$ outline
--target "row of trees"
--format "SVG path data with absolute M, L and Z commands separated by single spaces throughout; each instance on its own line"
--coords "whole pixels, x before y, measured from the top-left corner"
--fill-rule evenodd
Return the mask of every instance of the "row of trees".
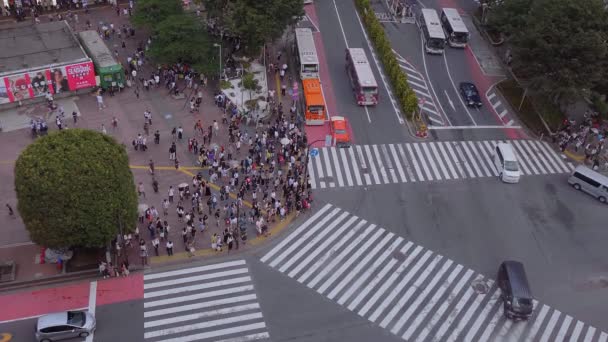
M 557 104 L 580 96 L 581 91 L 595 89 L 608 89 L 608 13 L 602 0 L 508 0 L 486 0 L 484 6 L 486 23 L 490 29 L 502 34 L 512 50 L 512 66 L 516 74 L 530 82 L 529 88 L 549 96 Z

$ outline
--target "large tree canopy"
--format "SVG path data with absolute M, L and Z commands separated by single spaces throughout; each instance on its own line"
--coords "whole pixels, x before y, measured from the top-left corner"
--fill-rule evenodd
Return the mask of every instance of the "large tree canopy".
M 537 0 L 533 1 L 525 0 L 501 1 L 495 0 L 490 8 L 489 23 L 492 27 L 501 31 L 509 36 L 509 42 L 513 52 L 513 67 L 517 74 L 532 82 L 532 87 L 551 96 L 555 100 L 571 98 L 582 90 L 592 88 L 600 82 L 608 70 L 606 60 L 608 56 L 608 15 L 602 0 Z
M 18 209 L 33 242 L 52 248 L 79 247 L 99 247 L 104 246 L 119 233 L 119 224 L 127 231 L 131 231 L 136 224 L 138 203 L 133 176 L 130 170 L 126 150 L 111 137 L 94 131 L 78 129 L 71 129 L 53 133 L 38 139 L 23 151 L 16 162 L 15 169 L 15 185 L 18 201 Z
M 240 37 L 246 49 L 249 53 L 258 54 L 259 50 L 265 43 L 270 42 L 280 37 L 283 33 L 290 25 L 294 25 L 299 18 L 304 15 L 303 0 L 267 0 L 263 1 L 255 0 L 204 0 L 205 7 L 209 9 L 208 16 L 231 34 Z
M 141 27 L 146 27 L 152 29 L 159 23 L 172 15 L 183 14 L 183 8 L 179 1 L 173 0 L 139 0 L 136 5 L 135 12 L 131 20 L 137 25 Z

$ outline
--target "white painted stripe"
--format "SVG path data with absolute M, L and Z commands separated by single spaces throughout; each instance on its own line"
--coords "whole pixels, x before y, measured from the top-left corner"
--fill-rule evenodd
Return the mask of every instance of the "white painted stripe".
M 317 187 L 315 173 L 314 175 L 313 162 L 309 159 L 314 159 L 318 158 L 318 156 L 316 157 L 309 157 L 308 163 L 307 165 L 310 184 L 310 186 L 312 189 L 316 189 Z
M 378 168 L 382 177 L 383 181 L 383 184 L 389 184 L 390 182 L 387 173 L 387 169 L 383 164 L 380 152 L 378 148 L 378 145 L 374 144 L 372 147 L 374 154 L 376 157 L 378 164 Z
M 523 147 L 529 155 L 532 162 L 536 164 L 542 173 L 544 174 L 548 173 L 544 166 L 539 159 L 539 157 L 527 144 L 525 140 L 521 140 L 521 143 Z
M 312 216 L 308 219 L 293 232 L 283 239 L 271 250 L 263 256 L 260 260 L 265 263 L 278 252 L 283 250 L 293 239 L 301 233 L 308 230 L 308 226 L 309 226 L 320 217 L 325 214 L 325 212 L 333 206 L 331 204 L 327 204 L 324 206 Z
M 407 325 L 408 327 L 402 336 L 405 340 L 409 340 L 414 332 L 426 317 L 426 316 L 434 306 L 454 280 L 456 276 L 462 271 L 462 265 L 457 265 L 451 273 L 448 276 L 447 280 L 438 287 L 429 301 L 424 304 L 420 312 L 416 314 L 414 321 Z M 448 260 L 443 266 L 441 270 L 435 276 L 428 285 L 426 285 L 422 293 L 416 296 L 416 300 L 411 304 L 409 306 L 407 311 L 403 314 L 401 319 L 393 329 L 398 332 L 403 325 L 410 319 L 415 311 L 430 294 L 444 274 L 451 267 L 452 261 Z M 398 328 L 399 322 L 402 322 L 400 326 Z
M 240 322 L 250 320 L 259 319 L 263 318 L 261 312 L 253 313 L 225 318 L 216 320 L 202 322 L 194 324 L 190 324 L 185 326 L 172 327 L 168 329 L 158 330 L 146 332 L 144 334 L 144 338 L 147 339 L 164 336 L 182 333 L 195 330 L 204 329 L 227 324 Z M 261 328 L 266 326 L 264 324 Z
M 346 181 L 348 186 L 351 187 L 354 185 L 353 182 L 348 161 L 344 147 L 339 150 L 340 151 L 341 165 L 343 165 L 344 169 L 345 169 Z
M 373 179 L 374 177 L 375 184 L 381 184 L 380 179 L 375 166 L 373 159 L 373 155 L 372 153 L 369 145 L 364 145 L 365 155 L 366 153 L 367 162 L 372 173 Z
M 561 160 L 556 152 L 550 148 L 546 142 L 539 141 L 535 141 L 540 150 L 544 151 L 544 152 L 548 159 L 552 164 L 557 172 L 561 172 L 566 173 L 570 171 L 562 160 Z
M 439 119 L 435 118 L 435 116 L 428 116 L 429 120 L 438 125 L 443 125 L 443 121 Z
M 542 324 L 549 309 L 548 305 L 543 305 L 537 317 L 534 321 L 531 328 L 526 337 L 526 341 L 530 342 L 534 340 L 537 333 Z
M 469 150 L 467 146 L 466 142 L 459 142 L 459 143 L 462 148 L 462 149 L 466 154 L 468 158 L 469 162 L 473 167 L 479 177 L 483 177 L 483 175 L 473 156 Z
M 541 334 L 540 342 L 548 342 L 551 335 L 556 324 L 560 317 L 561 313 L 560 311 L 556 310 L 554 310 L 553 314 L 552 314 L 546 327 L 542 335 Z
M 332 237 L 325 239 L 325 236 L 331 232 L 336 233 L 332 230 L 350 214 L 344 210 L 338 217 L 331 221 L 329 225 L 325 226 L 326 220 L 325 222 L 321 221 L 320 223 L 323 229 L 315 234 L 312 240 L 308 241 L 300 248 L 296 254 L 292 256 L 279 268 L 279 272 L 284 273 L 304 255 L 309 255 L 309 251 L 320 242 L 326 240 L 332 241 L 336 238 L 335 233 L 332 240 Z M 290 278 L 294 277 L 308 264 L 302 262 L 287 274 Z M 302 241 L 308 237 L 304 236 L 300 241 Z M 351 217 L 351 220 L 356 220 L 356 217 Z
M 356 162 L 356 158 L 355 156 L 354 149 L 353 148 L 349 148 L 349 154 L 352 165 L 353 173 L 354 173 L 357 186 L 361 186 L 363 184 L 361 178 L 359 167 Z
M 322 149 L 319 149 L 319 154 L 318 156 L 313 158 L 315 162 L 316 172 L 318 176 L 319 182 L 321 188 L 325 188 L 326 187 L 326 183 L 322 180 L 324 177 L 324 173 L 322 167 L 321 157 L 321 153 Z
M 426 176 L 429 181 L 432 181 L 433 179 L 431 172 L 425 161 L 425 157 L 420 148 L 418 143 L 413 143 L 414 149 L 416 151 L 416 155 L 419 157 L 419 161 L 421 164 Z
M 256 296 L 254 292 L 253 294 L 242 295 L 240 296 L 230 297 L 209 301 L 186 305 L 175 306 L 163 309 L 148 311 L 144 312 L 144 318 L 148 318 L 177 313 L 187 311 L 196 310 L 210 307 L 243 302 L 256 300 Z
M 353 271 L 351 271 L 347 277 L 343 279 L 342 283 L 333 290 L 337 293 L 342 289 L 339 290 L 341 284 L 348 285 L 357 274 L 357 279 L 352 284 L 337 301 L 341 306 L 357 291 L 361 292 L 359 289 L 368 279 L 380 266 L 380 265 L 385 263 L 386 258 L 402 243 L 403 238 L 399 237 L 393 241 L 393 242 L 379 257 L 373 257 L 395 236 L 389 233 L 382 242 L 378 244 L 374 250 L 360 263 L 356 267 Z M 373 258 L 374 262 L 368 267 L 366 266 Z M 363 273 L 359 274 L 364 269 Z M 331 299 L 334 297 L 328 297 Z
M 209 288 L 218 287 L 224 287 L 227 285 L 242 283 L 251 281 L 251 277 L 247 276 L 243 277 L 235 278 L 219 281 L 193 285 L 189 286 L 183 286 L 175 288 L 164 290 L 149 292 L 144 293 L 144 299 L 151 298 L 168 295 L 173 295 L 193 291 L 197 291 Z
M 522 335 L 524 332 L 527 326 L 526 322 L 514 322 L 511 320 L 507 320 L 507 322 L 512 322 L 510 330 L 506 330 L 504 335 L 502 337 L 503 340 L 510 341 L 519 341 L 522 339 Z
M 235 260 L 237 261 L 232 261 L 203 266 L 186 268 L 173 271 L 162 272 L 149 274 L 144 274 L 144 281 L 147 282 L 151 280 L 167 277 L 173 277 L 188 274 L 188 275 L 199 272 L 204 272 L 223 268 L 227 268 L 237 266 L 241 266 L 246 264 L 246 260 Z
M 430 143 L 423 143 L 425 144 L 421 144 L 424 152 L 434 174 L 436 180 L 442 180 L 441 174 L 440 174 L 436 165 L 441 163 L 441 158 L 437 155 L 433 155 L 428 147 Z M 434 159 L 432 158 L 435 157 Z
M 494 155 L 494 150 L 489 141 L 484 141 L 482 142 L 480 147 L 483 155 L 486 160 L 487 160 L 491 170 L 494 176 L 498 176 L 498 172 L 495 165 L 493 157 Z
M 395 168 L 393 161 L 392 161 L 388 152 L 388 146 L 384 144 L 380 146 L 380 147 L 388 168 L 390 176 L 391 176 L 393 183 L 399 183 L 399 181 L 396 175 Z M 399 164 L 398 163 L 398 159 L 395 159 L 395 163 Z
M 450 166 L 455 165 L 459 173 L 462 178 L 467 178 L 467 174 L 464 171 L 461 165 L 461 163 L 454 151 L 450 142 L 440 142 L 441 145 L 445 146 L 451 157 L 451 160 L 446 158 L 446 159 L 450 164 Z M 459 177 L 454 177 L 457 178 Z
M 237 336 L 237 337 L 220 340 L 216 340 L 215 342 L 241 342 L 258 340 L 263 339 L 269 339 L 270 337 L 269 333 L 267 332 L 262 332 L 264 333 L 249 334 L 251 335 L 241 336 Z
M 401 68 L 407 71 L 414 73 L 419 74 L 416 70 L 412 68 L 407 65 L 400 64 Z M 409 77 L 409 73 L 407 73 L 408 75 Z
M 451 333 L 445 341 L 453 342 L 461 333 L 470 320 L 474 313 L 483 301 L 486 296 L 490 296 L 491 299 L 495 294 L 498 299 L 500 294 L 497 288 L 485 295 L 477 294 L 469 287 L 466 294 L 456 306 L 453 312 L 448 315 L 450 318 L 447 325 L 445 323 L 441 326 L 436 335 L 436 337 L 441 339 L 451 324 L 456 318 L 459 312 L 461 311 L 468 300 L 468 297 L 475 296 L 473 301 L 465 313 L 459 321 L 456 327 L 451 330 Z M 488 288 L 492 286 L 493 282 L 491 279 L 487 284 Z
M 425 85 L 421 83 L 415 82 L 412 80 L 408 78 L 407 80 L 409 84 L 415 87 L 416 87 L 427 90 L 428 92 L 428 89 Z
M 407 143 L 406 146 L 406 147 L 408 151 L 412 162 L 414 166 L 415 171 L 418 177 L 418 180 L 422 181 L 426 180 L 425 179 L 421 171 L 417 161 L 411 147 L 411 144 Z M 414 180 L 415 182 L 415 178 L 411 178 Z
M 428 335 L 439 321 L 449 306 L 462 290 L 465 284 L 469 283 L 471 276 L 475 273 L 469 269 L 465 273 L 448 296 L 446 300 L 443 301 L 438 309 L 434 312 L 430 319 L 430 322 L 425 325 L 420 333 L 416 338 L 416 342 L 420 342 L 425 341 Z M 428 310 L 426 314 L 432 309 L 433 306 L 427 305 Z M 449 319 L 450 315 L 443 321 L 445 322 Z M 465 297 L 463 296 L 461 300 Z M 421 320 L 425 319 L 423 317 Z
M 592 341 L 594 335 L 596 331 L 596 328 L 591 326 L 588 329 L 584 339 L 584 342 L 588 342 Z
M 505 117 L 504 116 L 508 114 L 508 111 L 506 109 L 502 109 L 504 110 L 500 113 L 499 112 L 499 116 L 501 119 Z
M 183 342 L 200 341 L 204 339 L 212 338 L 220 336 L 239 333 L 247 331 L 262 329 L 266 328 L 265 322 L 255 323 L 246 325 L 242 325 L 234 327 L 217 330 L 185 336 L 181 336 L 173 338 L 161 340 L 155 342 Z M 264 337 L 269 337 L 268 333 L 264 333 L 267 335 Z
M 376 321 L 380 316 L 388 307 L 393 306 L 393 301 L 409 283 L 411 280 L 426 263 L 429 258 L 433 255 L 433 252 L 427 250 L 422 256 L 397 284 L 387 295 L 384 293 L 379 293 L 382 295 L 386 295 L 384 299 L 368 319 L 372 322 L 376 322 Z M 409 267 L 409 264 L 413 261 L 413 256 L 411 259 L 408 257 L 407 263 Z M 400 277 L 400 274 L 395 275 Z M 419 250 L 415 253 L 418 254 Z M 429 266 L 428 268 L 433 268 Z M 429 265 L 433 265 L 432 263 Z
M 383 282 L 382 285 L 358 312 L 361 317 L 365 317 L 365 316 L 369 310 L 386 291 L 397 279 L 401 274 L 409 265 L 423 249 L 421 246 L 417 246 L 412 252 L 398 267 L 395 272 L 391 274 L 387 281 Z
M 403 166 L 407 174 L 407 175 L 412 182 L 415 182 L 416 180 L 413 173 L 412 168 L 404 150 L 403 146 L 401 144 L 397 144 L 397 146 L 401 159 L 403 163 Z
M 330 147 L 329 150 L 330 150 L 332 155 L 333 165 L 334 165 L 339 187 L 343 187 L 344 183 L 341 171 L 341 165 L 338 159 L 338 153 L 335 147 Z
M 322 294 L 348 269 L 369 247 L 375 243 L 375 241 L 386 231 L 380 227 L 367 241 L 345 262 L 317 289 L 317 292 Z M 372 224 L 372 229 L 375 229 L 376 225 Z
M 144 291 L 148 290 L 162 287 L 179 285 L 181 284 L 195 282 L 200 282 L 212 279 L 220 278 L 224 277 L 237 275 L 249 273 L 247 268 L 238 269 L 218 272 L 212 273 L 189 277 L 182 277 L 169 280 L 162 281 L 151 283 L 144 283 Z
M 436 109 L 436 108 L 433 103 L 429 103 L 425 102 L 426 103 L 422 106 L 420 108 L 425 111 L 436 115 L 440 115 L 439 114 L 436 110 L 431 109 L 432 108 L 427 107 L 427 105 L 431 105 Z M 438 121 L 431 116 L 429 118 L 434 121 L 443 124 L 443 121 Z
M 467 333 L 464 339 L 466 341 L 473 341 L 473 339 L 477 333 L 485 319 L 486 319 L 491 311 L 496 304 L 500 305 L 499 300 L 501 296 L 495 296 L 497 297 L 492 296 L 478 315 L 477 319 L 476 319 Z
M 260 307 L 258 303 L 251 303 L 247 304 L 239 305 L 220 309 L 213 310 L 209 311 L 199 312 L 192 314 L 175 316 L 151 321 L 144 321 L 144 329 L 154 328 L 165 325 L 172 324 L 180 323 L 193 320 L 205 320 L 211 317 L 246 311 L 259 309 Z
M 464 151 L 463 153 L 462 148 L 459 148 L 460 144 L 459 146 L 457 142 L 454 142 L 454 150 L 455 150 L 458 157 L 458 161 L 463 164 L 465 168 L 468 173 L 467 177 L 474 178 L 476 177 L 476 174 L 473 172 L 469 162 L 468 162 L 466 157 L 464 155 Z
M 431 95 L 424 91 L 421 91 L 415 88 L 412 88 L 412 90 L 416 93 L 432 100 L 432 99 Z
M 389 148 L 390 150 L 396 165 L 398 173 L 400 177 L 401 182 L 403 183 L 407 182 L 407 179 L 396 150 L 394 144 L 389 144 Z
M 324 225 L 340 212 L 340 208 L 334 208 L 331 212 L 326 215 L 318 222 L 314 224 L 314 226 L 307 230 L 302 237 L 297 240 L 293 242 L 279 255 L 272 260 L 269 264 L 273 268 L 280 264 L 286 258 L 303 244 L 309 238 L 322 228 L 324 228 Z M 285 268 L 281 267 L 279 271 L 284 272 Z M 290 263 L 289 259 L 287 262 Z
M 186 296 L 183 296 L 160 300 L 154 301 L 144 301 L 144 309 L 173 304 L 181 303 L 189 301 L 194 301 L 206 298 L 214 297 L 233 294 L 241 292 L 253 291 L 253 285 L 246 285 L 213 291 L 209 291 Z M 145 318 L 146 313 L 144 313 Z
M 513 126 L 515 122 L 513 119 L 509 120 L 505 125 L 506 126 Z
M 540 142 L 531 140 L 527 142 L 529 142 L 537 152 L 539 154 L 543 157 L 543 161 L 545 161 L 550 167 L 553 173 L 559 173 L 560 169 L 553 159 L 551 155 L 555 153 L 548 152 L 544 150 L 544 145 Z
M 96 315 L 96 310 L 97 288 L 97 281 L 93 281 L 91 282 L 90 283 L 89 296 L 88 307 L 88 311 L 91 315 L 95 317 Z M 91 333 L 91 334 L 86 337 L 85 341 L 88 342 L 92 342 L 94 339 L 94 332 Z
M 486 97 L 488 98 L 486 99 L 490 100 L 496 96 L 496 94 L 494 93 L 492 93 Z
M 316 272 L 319 267 L 326 265 L 326 261 L 334 254 L 339 250 L 341 250 L 343 245 L 348 241 L 350 242 L 353 234 L 355 233 L 355 229 L 351 229 L 345 234 L 342 233 L 353 224 L 359 217 L 353 216 L 337 230 L 336 234 L 342 238 L 338 242 L 331 244 L 331 240 L 328 244 L 330 244 L 330 250 L 325 253 L 322 257 L 318 259 L 308 268 L 304 274 L 297 279 L 298 282 L 303 283 L 314 273 Z M 311 261 L 307 259 L 313 260 L 316 256 L 326 248 L 326 244 L 324 243 L 313 252 L 302 264 L 307 264 Z
M 490 341 L 490 337 L 493 331 L 496 330 L 500 317 L 502 317 L 503 313 L 503 309 L 502 305 L 499 305 L 499 309 L 497 310 L 496 311 L 490 320 L 486 325 L 486 327 L 483 332 L 479 339 L 479 341 Z
M 604 342 L 608 341 L 608 334 L 607 334 L 604 332 L 600 332 L 600 336 L 598 342 Z
M 453 165 L 453 164 L 450 160 L 449 156 L 442 142 L 436 142 L 437 145 L 441 154 L 441 158 L 443 162 L 442 165 L 447 163 L 447 166 L 451 174 L 451 178 L 457 179 L 460 177 L 459 176 Z
M 537 174 L 539 173 L 534 164 L 528 157 L 528 155 L 522 144 L 521 145 L 520 140 L 514 140 L 510 142 L 514 148 L 518 157 L 518 159 L 523 166 L 527 174 Z
M 416 75 L 412 73 L 408 73 L 407 76 L 408 80 L 410 79 L 414 79 L 421 82 L 426 84 L 426 83 L 422 77 L 416 76 Z M 418 72 L 417 75 L 420 75 Z
M 442 172 L 443 172 L 444 178 L 449 179 L 447 180 L 451 179 L 451 175 L 448 172 L 444 162 L 443 161 L 442 156 L 438 151 L 437 146 L 436 148 L 437 143 L 431 142 L 430 145 L 433 154 Z
M 391 258 L 388 262 L 379 273 L 368 282 L 365 288 L 358 292 L 358 294 L 348 306 L 348 310 L 354 311 L 360 303 L 368 294 L 373 293 L 372 291 L 375 286 L 380 283 L 389 272 L 397 263 L 397 259 Z M 407 242 L 400 250 L 399 252 L 405 255 L 409 249 L 413 246 L 413 243 Z
M 355 216 L 351 216 L 349 220 L 334 231 L 334 229 L 349 213 L 344 211 L 343 214 L 324 229 L 323 232 L 315 236 L 315 238 L 308 243 L 300 250 L 296 256 L 290 258 L 290 262 L 299 260 L 302 255 L 308 256 L 292 270 L 288 274 L 289 277 L 293 278 L 303 270 L 319 253 L 323 252 L 326 248 L 332 244 L 334 240 L 341 236 L 344 231 L 356 220 L 359 219 Z M 310 249 L 314 246 L 321 241 L 323 242 L 319 246 L 314 249 L 311 254 Z M 329 232 L 333 232 L 329 237 L 325 238 L 323 237 Z
M 356 247 L 363 241 L 366 239 L 368 234 L 373 231 L 374 227 L 370 225 L 361 233 L 356 236 L 355 240 L 342 250 L 338 256 L 331 256 L 331 260 L 330 264 L 325 267 L 306 285 L 310 288 L 314 288 L 318 283 L 321 280 L 331 272 L 338 265 L 342 263 L 342 259 L 349 254 Z M 353 229 L 353 234 L 358 232 L 363 226 L 367 224 L 367 221 L 361 220 Z
M 468 144 L 475 157 L 481 166 L 486 176 L 488 177 L 492 176 L 492 174 L 487 167 L 486 164 L 490 162 L 489 158 L 485 158 L 481 155 L 477 149 L 480 148 L 483 152 L 483 147 L 481 142 L 477 142 L 475 143 L 469 140 Z
M 568 166 L 571 171 L 574 170 L 575 167 L 573 163 L 569 162 L 568 161 Z
M 333 177 L 333 173 L 329 157 L 330 152 L 330 148 L 322 148 L 320 154 L 319 158 L 320 157 L 322 156 L 324 161 L 325 169 L 328 180 L 327 182 L 329 187 L 334 187 L 335 183 L 331 180 Z
M 401 311 L 404 306 L 409 300 L 414 291 L 421 286 L 429 275 L 435 270 L 435 268 L 444 257 L 440 255 L 436 255 L 430 263 L 422 272 L 416 279 L 412 285 L 408 287 L 405 293 L 384 318 L 379 325 L 384 328 L 395 319 L 398 312 Z M 394 335 L 398 331 L 397 326 L 400 328 L 402 323 L 399 320 L 391 331 Z M 448 262 L 452 262 L 448 260 Z
M 570 334 L 570 338 L 569 342 L 577 342 L 578 340 L 584 325 L 584 323 L 578 320 L 571 335 Z
M 560 342 L 564 341 L 566 334 L 567 333 L 572 321 L 572 317 L 568 315 L 566 315 L 563 322 L 562 321 L 561 327 L 556 336 L 555 341 L 556 342 Z
M 369 169 L 367 166 L 361 145 L 357 145 L 356 147 L 357 151 L 357 155 L 361 169 L 363 170 L 367 169 L 367 172 L 364 172 L 364 178 L 366 185 L 371 185 L 372 183 L 371 178 L 369 174 Z
M 501 101 L 497 101 L 497 102 L 492 104 L 493 108 L 495 109 L 503 103 Z

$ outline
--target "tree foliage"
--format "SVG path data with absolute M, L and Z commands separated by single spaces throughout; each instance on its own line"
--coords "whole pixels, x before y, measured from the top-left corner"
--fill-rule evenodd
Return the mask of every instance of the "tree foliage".
M 70 129 L 53 133 L 38 139 L 24 150 L 16 161 L 15 170 L 15 185 L 18 201 L 18 209 L 32 240 L 37 243 L 52 248 L 79 247 L 99 247 L 104 246 L 119 233 L 118 226 L 122 225 L 125 232 L 131 231 L 136 224 L 138 201 L 132 174 L 130 170 L 126 150 L 111 137 L 94 131 L 78 129 Z
M 224 29 L 232 35 L 239 36 L 247 52 L 256 54 L 265 43 L 278 39 L 288 27 L 295 24 L 300 17 L 304 15 L 303 0 L 267 0 L 263 1 L 255 0 L 204 0 L 205 6 L 208 10 L 208 16 Z
M 600 82 L 608 70 L 606 60 L 608 56 L 608 15 L 601 0 L 580 0 L 576 1 L 566 0 L 513 0 L 501 1 L 492 7 L 489 22 L 493 26 L 510 34 L 509 42 L 512 48 L 513 58 L 513 67 L 517 74 L 530 81 L 532 88 L 551 96 L 555 102 L 572 98 L 582 90 L 592 88 Z
M 135 13 L 131 19 L 133 23 L 140 27 L 144 27 L 150 29 L 154 29 L 156 25 L 172 15 L 183 14 L 183 8 L 179 1 L 173 0 L 139 0 L 136 4 Z

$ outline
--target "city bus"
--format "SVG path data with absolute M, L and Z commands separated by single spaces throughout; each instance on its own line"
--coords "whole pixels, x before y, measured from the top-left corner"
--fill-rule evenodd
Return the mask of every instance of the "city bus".
M 307 125 L 323 125 L 327 119 L 325 103 L 320 82 L 318 78 L 308 78 L 302 80 L 304 97 L 305 111 L 305 121 Z
M 444 47 L 446 38 L 436 11 L 433 9 L 422 9 L 419 19 L 419 25 L 424 37 L 425 52 L 432 54 L 442 54 L 444 51 Z
M 357 104 L 362 106 L 369 105 L 376 105 L 378 102 L 378 86 L 373 73 L 369 62 L 366 56 L 365 51 L 361 48 L 348 48 L 346 51 L 346 70 L 351 82 Z
M 125 83 L 125 76 L 123 68 L 121 64 L 117 62 L 113 55 L 97 31 L 91 30 L 79 32 L 78 35 L 79 39 L 83 47 L 93 62 L 96 73 L 100 78 L 100 87 L 104 89 L 109 89 L 110 87 L 119 88 L 123 88 Z
M 295 31 L 296 42 L 294 47 L 296 51 L 294 53 L 297 59 L 297 63 L 301 79 L 314 78 L 319 78 L 319 63 L 316 48 L 314 42 L 312 30 L 309 28 L 296 28 Z
M 469 32 L 456 8 L 443 8 L 442 10 L 441 21 L 445 32 L 447 36 L 448 43 L 451 47 L 460 48 L 465 48 L 469 39 Z

